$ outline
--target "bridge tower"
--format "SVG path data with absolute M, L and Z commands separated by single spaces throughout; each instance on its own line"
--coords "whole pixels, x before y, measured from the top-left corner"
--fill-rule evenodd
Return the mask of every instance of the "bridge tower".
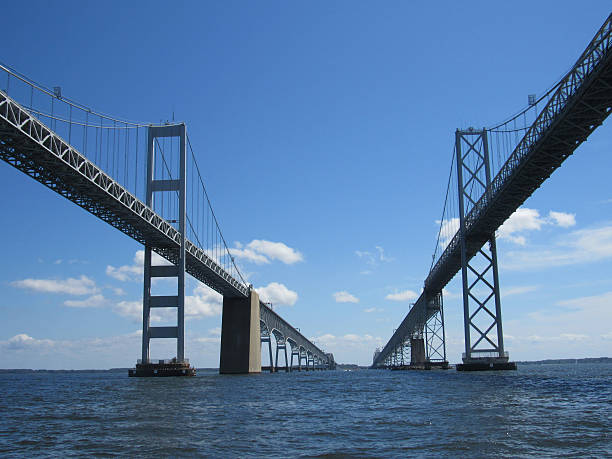
M 178 201 L 178 228 L 180 236 L 179 248 L 168 257 L 176 262 L 172 265 L 152 266 L 152 245 L 145 245 L 144 270 L 142 350 L 142 357 L 134 370 L 130 372 L 130 376 L 170 376 L 195 375 L 195 369 L 191 368 L 184 356 L 185 330 L 184 325 L 186 254 L 185 244 L 186 215 L 186 124 L 148 126 L 147 155 L 146 205 L 153 209 L 153 192 L 176 192 Z M 167 138 L 178 137 L 180 145 L 179 157 L 179 178 L 164 180 L 155 180 L 155 142 L 157 138 Z M 176 358 L 154 362 L 150 361 L 150 340 L 155 338 L 177 339 Z M 150 309 L 159 307 L 177 308 L 177 326 L 155 327 L 150 326 Z M 177 296 L 150 295 L 152 279 L 158 277 L 177 278 Z
M 449 368 L 446 354 L 445 335 L 443 304 L 443 294 L 440 292 L 432 296 L 427 295 L 427 303 L 424 312 L 426 317 L 424 321 L 423 332 L 425 348 L 425 365 L 430 368 L 433 367 L 445 369 Z
M 456 153 L 458 181 L 459 213 L 461 241 L 461 258 L 464 316 L 465 351 L 462 364 L 456 365 L 459 371 L 484 370 L 497 370 L 516 369 L 516 364 L 509 361 L 508 353 L 504 350 L 496 241 L 494 232 L 487 236 L 488 244 L 481 246 L 479 241 L 473 241 L 464 236 L 469 226 L 477 216 L 471 214 L 472 209 L 484 193 L 491 193 L 491 176 L 487 133 L 485 129 L 480 130 L 470 129 L 456 131 Z M 467 254 L 471 244 L 479 247 L 475 256 L 468 260 Z

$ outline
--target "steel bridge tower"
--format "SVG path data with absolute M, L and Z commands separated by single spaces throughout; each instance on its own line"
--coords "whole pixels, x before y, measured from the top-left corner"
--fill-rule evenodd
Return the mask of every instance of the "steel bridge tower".
M 164 126 L 149 126 L 147 140 L 146 206 L 153 208 L 153 194 L 157 192 L 175 192 L 178 203 L 178 226 L 180 241 L 176 256 L 177 264 L 156 266 L 152 265 L 152 246 L 145 243 L 144 270 L 142 350 L 142 360 L 136 365 L 135 376 L 145 376 L 162 373 L 169 375 L 188 375 L 195 374 L 195 370 L 191 368 L 184 352 L 185 336 L 184 315 L 185 303 L 186 239 L 185 235 L 186 227 L 186 127 L 184 123 Z M 170 180 L 155 180 L 155 143 L 157 138 L 178 137 L 180 145 L 179 156 L 179 178 Z M 176 358 L 167 361 L 150 362 L 150 340 L 156 338 L 177 339 Z M 177 308 L 177 326 L 150 327 L 150 308 Z M 152 278 L 177 278 L 177 296 L 151 295 Z
M 465 351 L 462 364 L 457 365 L 458 370 L 516 369 L 516 364 L 509 361 L 508 353 L 504 349 L 498 267 L 495 232 L 487 235 L 488 243 L 480 247 L 472 258 L 468 258 L 470 244 L 480 246 L 479 241 L 474 241 L 467 237 L 467 229 L 474 218 L 478 218 L 471 211 L 484 193 L 491 194 L 491 175 L 487 134 L 485 129 L 480 130 L 470 129 L 456 131 L 456 151 L 459 206 L 459 223 L 464 319 Z

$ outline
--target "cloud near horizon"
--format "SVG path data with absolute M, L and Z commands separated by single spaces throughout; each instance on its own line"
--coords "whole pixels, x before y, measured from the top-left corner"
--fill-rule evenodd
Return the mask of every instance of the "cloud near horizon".
M 603 226 L 603 227 L 578 230 L 572 232 L 558 239 L 553 243 L 551 248 L 535 248 L 528 250 L 516 251 L 509 251 L 503 255 L 503 264 L 499 265 L 505 270 L 520 271 L 544 269 L 577 264 L 592 263 L 607 259 L 612 258 L 612 226 Z

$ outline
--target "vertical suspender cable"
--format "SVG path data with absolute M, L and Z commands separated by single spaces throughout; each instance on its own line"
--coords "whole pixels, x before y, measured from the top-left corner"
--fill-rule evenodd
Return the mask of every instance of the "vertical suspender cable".
M 71 139 L 72 123 L 72 104 L 70 104 L 69 107 L 69 144 L 72 145 Z
M 135 194 L 138 198 L 138 159 L 139 147 L 138 143 L 139 139 L 139 132 L 140 128 L 138 125 L 136 128 L 136 144 L 135 165 L 135 177 L 134 181 L 135 183 L 134 187 L 135 191 Z
M 87 155 L 87 142 L 88 124 L 88 117 L 89 111 L 86 111 L 86 120 L 84 128 L 84 153 L 86 157 Z

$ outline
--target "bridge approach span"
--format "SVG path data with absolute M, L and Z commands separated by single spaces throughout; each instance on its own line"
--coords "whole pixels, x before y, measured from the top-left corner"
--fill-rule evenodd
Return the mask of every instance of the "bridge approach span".
M 465 234 L 457 231 L 431 270 L 424 283 L 424 291 L 381 352 L 373 362 L 373 367 L 381 367 L 395 348 L 413 334 L 422 332 L 424 324 L 436 311 L 427 306 L 435 295 L 439 294 L 462 267 L 461 244 L 464 237 L 467 260 L 471 259 L 483 246 L 503 223 L 568 158 L 608 116 L 612 109 L 612 15 L 610 15 L 572 68 L 558 84 L 555 92 L 480 198 L 465 217 Z

